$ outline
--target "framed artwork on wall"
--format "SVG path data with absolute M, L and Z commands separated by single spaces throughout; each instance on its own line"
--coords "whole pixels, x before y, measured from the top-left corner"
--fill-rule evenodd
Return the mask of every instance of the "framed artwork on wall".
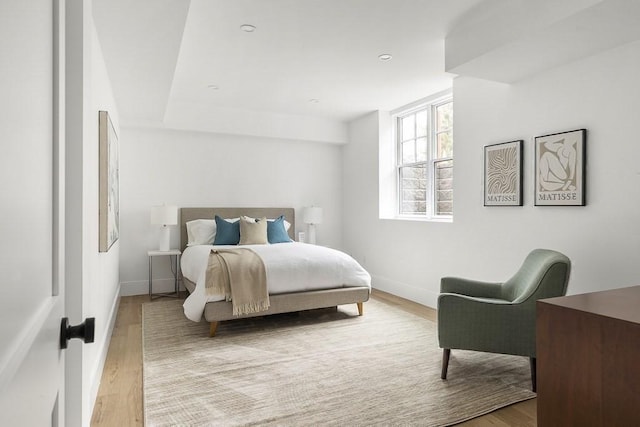
M 119 157 L 117 136 L 109 115 L 107 111 L 99 111 L 99 252 L 106 252 L 119 239 Z
M 523 206 L 522 192 L 523 188 L 522 172 L 523 158 L 522 153 L 523 139 L 509 142 L 489 145 L 484 147 L 484 206 Z
M 584 206 L 586 202 L 586 128 L 570 131 L 535 137 L 535 206 Z

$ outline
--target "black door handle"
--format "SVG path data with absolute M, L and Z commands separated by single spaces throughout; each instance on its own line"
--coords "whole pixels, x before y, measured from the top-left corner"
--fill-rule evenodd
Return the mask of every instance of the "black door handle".
M 95 325 L 95 318 L 86 318 L 82 324 L 74 326 L 69 326 L 69 319 L 66 317 L 62 318 L 60 332 L 60 349 L 67 349 L 68 340 L 76 338 L 82 339 L 86 343 L 94 343 Z

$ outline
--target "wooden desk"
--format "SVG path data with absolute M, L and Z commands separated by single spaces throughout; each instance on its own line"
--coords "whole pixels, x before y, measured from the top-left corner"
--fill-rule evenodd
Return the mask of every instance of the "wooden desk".
M 537 364 L 537 426 L 631 426 L 640 425 L 640 285 L 627 288 L 541 300 L 537 301 L 536 340 Z

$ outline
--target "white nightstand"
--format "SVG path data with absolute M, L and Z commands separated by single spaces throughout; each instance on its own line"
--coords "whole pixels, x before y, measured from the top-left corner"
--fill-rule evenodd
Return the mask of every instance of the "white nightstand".
M 178 279 L 179 275 L 179 262 L 181 254 L 181 251 L 177 249 L 173 249 L 168 251 L 148 251 L 149 265 L 149 295 L 152 300 L 154 296 L 159 297 L 179 297 Z M 172 264 L 172 268 L 174 275 L 175 293 L 171 294 L 153 294 L 152 289 L 152 259 L 157 256 L 170 256 L 170 262 L 172 261 L 171 257 L 173 256 L 175 260 L 175 269 L 173 269 L 173 262 Z

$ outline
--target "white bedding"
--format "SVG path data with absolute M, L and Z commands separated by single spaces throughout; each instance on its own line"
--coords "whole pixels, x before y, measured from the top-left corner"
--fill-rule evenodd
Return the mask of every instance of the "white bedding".
M 371 278 L 367 271 L 350 256 L 340 251 L 320 246 L 295 242 L 278 244 L 234 246 L 222 246 L 200 245 L 187 247 L 181 257 L 181 267 L 183 276 L 196 284 L 196 289 L 185 301 L 183 305 L 186 317 L 194 321 L 200 321 L 207 302 L 225 300 L 223 295 L 205 295 L 204 282 L 208 257 L 212 248 L 245 247 L 254 250 L 261 258 L 265 265 L 269 295 L 273 294 L 356 286 L 371 286 Z

